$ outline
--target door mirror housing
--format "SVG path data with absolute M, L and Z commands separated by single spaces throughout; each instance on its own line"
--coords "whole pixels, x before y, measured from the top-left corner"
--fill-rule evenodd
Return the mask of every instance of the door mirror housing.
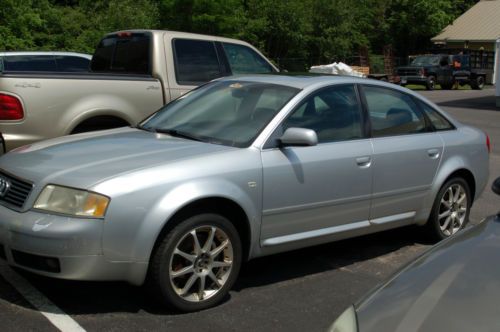
M 500 195 L 500 177 L 498 178 L 493 182 L 492 187 L 492 191 L 498 195 Z
M 303 128 L 296 128 L 292 127 L 287 129 L 281 137 L 279 138 L 280 146 L 314 146 L 318 144 L 318 140 L 316 132 L 314 130 Z

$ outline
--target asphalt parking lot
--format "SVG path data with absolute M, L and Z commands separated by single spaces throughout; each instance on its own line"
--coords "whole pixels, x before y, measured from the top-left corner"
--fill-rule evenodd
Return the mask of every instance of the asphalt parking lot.
M 406 228 L 253 260 L 244 266 L 237 283 L 227 299 L 222 305 L 205 311 L 191 314 L 182 314 L 166 311 L 154 305 L 142 289 L 121 283 L 98 283 L 59 281 L 16 272 L 0 262 L 0 331 L 56 331 L 58 327 L 67 331 L 80 329 L 90 331 L 150 331 L 163 330 L 186 331 L 200 330 L 209 331 L 323 331 L 350 304 L 406 263 L 410 261 L 430 246 L 419 233 L 416 227 Z M 495 109 L 493 88 L 480 91 L 469 90 L 431 91 L 420 91 L 426 96 L 462 122 L 473 125 L 486 131 L 490 136 L 494 148 L 490 157 L 490 183 L 496 176 L 500 176 L 500 109 Z M 475 203 L 471 213 L 471 224 L 475 223 L 500 209 L 500 198 L 494 196 L 488 188 Z

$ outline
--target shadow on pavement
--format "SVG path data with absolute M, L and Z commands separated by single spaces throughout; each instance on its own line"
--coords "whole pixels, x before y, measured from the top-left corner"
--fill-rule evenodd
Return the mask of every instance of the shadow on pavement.
M 345 266 L 369 260 L 398 250 L 416 243 L 425 244 L 431 244 L 424 240 L 418 228 L 413 226 L 379 233 L 280 254 L 260 258 L 250 261 L 243 266 L 237 282 L 232 290 L 238 292 L 247 288 L 264 286 L 310 275 L 327 271 L 332 271 Z M 162 308 L 154 301 L 143 287 L 135 287 L 121 282 L 86 282 L 70 281 L 47 278 L 21 271 L 17 271 L 22 275 L 40 291 L 65 312 L 70 315 L 81 315 L 107 313 L 131 313 L 144 312 L 155 315 L 181 315 Z M 7 301 L 12 301 L 12 297 L 0 294 L 0 299 Z
M 496 105 L 495 95 L 485 96 L 481 97 L 460 99 L 438 102 L 435 104 L 445 107 L 465 108 L 474 109 L 494 111 L 500 111 L 500 108 L 497 108 Z

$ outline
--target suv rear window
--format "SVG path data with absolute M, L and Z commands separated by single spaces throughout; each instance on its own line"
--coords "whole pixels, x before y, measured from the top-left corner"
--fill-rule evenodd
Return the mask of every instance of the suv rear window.
M 83 57 L 74 56 L 56 55 L 55 58 L 57 63 L 58 71 L 65 72 L 87 72 L 89 69 L 90 60 Z
M 93 56 L 91 63 L 91 71 L 96 72 L 120 73 L 141 74 L 147 75 L 151 74 L 150 57 L 150 36 L 142 33 L 135 33 L 131 34 L 125 33 L 109 36 L 101 40 Z
M 7 56 L 3 58 L 3 71 L 43 71 L 52 72 L 57 71 L 57 66 L 54 57 L 51 55 L 18 55 L 14 56 Z

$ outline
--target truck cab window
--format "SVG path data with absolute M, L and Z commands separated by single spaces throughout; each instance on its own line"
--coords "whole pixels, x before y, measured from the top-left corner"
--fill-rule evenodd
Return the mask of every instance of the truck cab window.
M 219 77 L 223 76 L 214 43 L 212 41 L 184 39 L 173 39 L 173 46 L 176 75 L 177 83 L 183 85 L 198 85 Z
M 223 43 L 223 47 L 225 52 L 233 74 L 249 74 L 270 73 L 274 72 L 273 67 L 256 52 L 247 46 L 229 43 Z
M 145 34 L 141 33 L 139 34 L 121 34 L 112 35 L 103 39 L 99 44 L 93 56 L 91 63 L 91 71 L 96 72 L 139 74 L 146 75 L 151 74 L 150 57 L 150 37 Z

